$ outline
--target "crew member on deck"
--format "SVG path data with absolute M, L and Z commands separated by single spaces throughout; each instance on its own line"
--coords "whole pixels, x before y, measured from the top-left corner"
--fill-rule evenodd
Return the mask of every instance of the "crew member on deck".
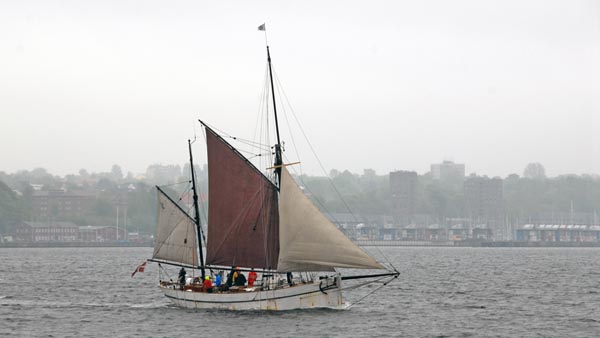
M 236 271 L 234 274 L 234 285 L 237 286 L 244 286 L 246 283 L 246 278 L 244 274 L 240 271 L 236 269 Z
M 179 272 L 179 279 L 180 289 L 183 291 L 186 280 L 186 272 L 183 266 Z
M 206 275 L 208 276 L 205 276 L 205 279 L 203 283 L 203 288 L 205 292 L 212 293 L 213 291 L 213 287 L 212 282 L 210 276 Z
M 222 271 L 219 271 L 216 276 L 215 279 L 215 286 L 219 288 L 221 286 L 222 280 Z
M 236 281 L 238 277 L 239 273 L 239 267 L 235 267 L 234 271 L 232 273 L 232 284 L 235 285 L 236 285 Z
M 252 268 L 249 274 L 248 279 L 248 286 L 251 287 L 253 286 L 255 281 L 257 278 L 257 274 L 254 270 L 253 268 Z
M 227 289 L 233 285 L 235 280 L 235 276 L 236 268 L 232 266 L 231 270 L 227 276 L 225 288 Z

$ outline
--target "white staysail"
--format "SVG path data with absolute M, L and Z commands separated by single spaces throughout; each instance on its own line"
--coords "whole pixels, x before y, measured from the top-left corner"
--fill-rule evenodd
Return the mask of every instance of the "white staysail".
M 158 190 L 158 220 L 153 258 L 197 266 L 198 264 L 197 253 L 198 247 L 196 238 L 196 226 L 194 220 L 160 190 Z
M 333 271 L 335 267 L 349 268 L 386 269 L 350 240 L 332 223 L 328 220 L 304 194 L 284 166 L 281 171 L 281 184 L 279 205 L 280 215 L 280 222 L 279 235 L 280 249 L 277 271 Z

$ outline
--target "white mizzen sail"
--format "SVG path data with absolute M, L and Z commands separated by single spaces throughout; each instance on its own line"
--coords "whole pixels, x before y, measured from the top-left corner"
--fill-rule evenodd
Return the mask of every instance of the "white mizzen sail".
M 280 248 L 277 271 L 333 271 L 335 267 L 375 269 L 386 269 L 378 263 L 350 240 L 332 223 L 331 223 L 305 195 L 295 182 L 284 166 L 281 171 L 281 183 L 279 207 L 280 213 L 280 225 L 279 232 Z
M 157 226 L 153 259 L 159 259 L 197 266 L 198 264 L 197 253 L 198 247 L 196 237 L 195 221 L 159 189 L 158 192 L 158 222 Z

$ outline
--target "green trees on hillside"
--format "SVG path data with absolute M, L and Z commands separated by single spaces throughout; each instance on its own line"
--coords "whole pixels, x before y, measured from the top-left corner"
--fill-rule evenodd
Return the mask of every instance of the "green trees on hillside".
M 3 182 L 0 181 L 0 233 L 7 231 L 11 227 L 18 222 L 21 217 L 23 211 L 22 208 L 22 202 L 14 191 Z
M 22 171 L 12 174 L 0 172 L 0 234 L 10 233 L 16 224 L 25 221 L 69 221 L 79 225 L 115 225 L 117 221 L 117 206 L 119 206 L 119 221 L 121 227 L 126 223 L 130 226 L 145 232 L 153 232 L 155 221 L 155 192 L 142 181 L 133 179 L 131 172 L 124 178 L 119 167 L 115 165 L 109 173 L 88 173 L 85 169 L 80 170 L 78 175 L 68 175 L 64 177 L 53 176 L 41 167 L 30 171 Z M 87 207 L 83 213 L 61 211 L 56 204 L 49 204 L 46 217 L 40 217 L 33 209 L 33 198 L 35 190 L 44 191 L 60 191 L 88 196 L 85 203 Z

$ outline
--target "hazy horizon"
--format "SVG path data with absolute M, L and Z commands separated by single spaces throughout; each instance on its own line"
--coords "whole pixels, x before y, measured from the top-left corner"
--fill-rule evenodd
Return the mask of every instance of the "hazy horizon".
M 202 135 L 198 118 L 237 136 L 252 137 L 259 107 L 266 61 L 264 36 L 256 27 L 265 21 L 275 70 L 325 168 L 362 173 L 363 169 L 373 169 L 380 175 L 397 170 L 429 171 L 429 165 L 449 159 L 466 165 L 466 174 L 507 177 L 511 172 L 521 175 L 528 162 L 540 162 L 550 177 L 566 174 L 600 174 L 600 4 L 594 1 L 537 1 L 394 2 L 390 1 L 357 2 L 310 1 L 283 3 L 274 1 L 209 3 L 179 1 L 166 5 L 159 1 L 99 2 L 26 1 L 0 4 L 0 111 L 3 117 L 0 132 L 1 171 L 9 173 L 41 167 L 56 175 L 76 174 L 82 167 L 90 172 L 108 172 L 115 163 L 125 172 L 142 173 L 152 163 L 183 165 L 187 160 L 187 139 Z M 323 175 L 318 165 L 306 162 L 303 170 L 309 175 Z
M 79 170 L 85 170 L 89 174 L 99 174 L 110 173 L 113 165 L 117 165 L 121 168 L 124 179 L 130 172 L 136 178 L 141 175 L 145 175 L 149 167 L 154 165 L 171 166 L 180 166 L 183 175 L 187 175 L 183 170 L 185 165 L 189 164 L 189 162 L 183 163 L 155 163 L 149 164 L 146 168 L 139 172 L 134 172 L 123 167 L 116 163 L 104 170 L 94 171 L 85 168 L 81 168 L 74 172 L 62 173 L 57 173 L 53 172 L 47 168 L 41 167 L 29 168 L 21 169 L 11 172 L 0 170 L 2 172 L 9 175 L 16 174 L 21 171 L 26 171 L 30 172 L 39 169 L 44 169 L 49 174 L 54 176 L 65 177 L 69 175 L 79 175 Z M 347 168 L 330 168 L 327 173 L 315 173 L 305 171 L 301 173 L 310 176 L 329 176 L 332 170 L 336 170 L 341 173 L 347 170 L 352 174 L 363 175 L 365 170 L 374 170 L 371 168 L 365 168 L 358 170 L 351 170 Z M 504 179 L 513 174 L 523 177 L 525 169 L 525 168 L 519 171 L 515 171 L 503 176 L 495 175 L 490 175 L 486 173 L 473 172 L 465 171 L 465 178 L 472 174 L 479 176 L 486 176 L 492 178 L 499 177 Z M 594 173 L 583 173 L 579 174 L 573 173 L 568 173 L 553 175 L 548 175 L 546 170 L 546 178 L 553 178 L 565 175 L 577 175 L 575 176 L 591 175 L 600 178 L 600 174 Z M 413 171 L 415 170 L 403 169 L 396 169 L 384 172 L 375 171 L 378 176 L 388 175 L 392 172 L 397 171 Z M 432 170 L 428 169 L 422 172 L 417 172 L 418 175 L 423 175 L 430 174 Z M 202 166 L 206 163 L 194 164 L 197 165 Z M 294 172 L 294 176 L 300 173 L 298 172 Z M 530 162 L 527 164 L 534 163 L 538 163 L 536 162 Z

